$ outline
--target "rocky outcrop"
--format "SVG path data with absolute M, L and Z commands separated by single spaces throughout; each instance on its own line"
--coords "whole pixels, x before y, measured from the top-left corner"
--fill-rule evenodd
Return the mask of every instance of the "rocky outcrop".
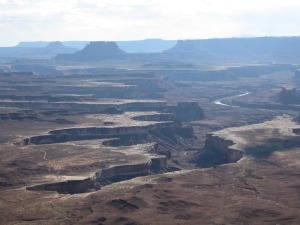
M 203 150 L 200 154 L 197 162 L 198 166 L 205 168 L 206 167 L 210 167 L 222 164 L 238 162 L 236 161 L 240 160 L 243 156 L 243 151 L 233 148 L 233 146 L 235 143 L 231 140 L 224 139 L 224 138 L 219 136 L 212 133 L 206 135 L 206 137 L 205 146 Z
M 99 41 L 97 42 L 91 42 L 90 44 L 86 45 L 86 47 L 80 51 L 76 52 L 72 54 L 64 54 L 58 55 L 58 56 L 54 58 L 58 60 L 81 61 L 95 61 L 111 59 L 117 60 L 118 59 L 126 59 L 127 57 L 127 53 L 120 49 L 115 42 L 109 42 Z

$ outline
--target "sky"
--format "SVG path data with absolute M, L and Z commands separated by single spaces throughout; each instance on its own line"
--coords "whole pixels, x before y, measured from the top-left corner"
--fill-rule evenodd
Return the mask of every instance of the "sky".
M 21 41 L 54 41 L 83 40 L 87 41 L 108 40 L 112 41 L 129 40 L 140 40 L 150 38 L 159 38 L 168 40 L 189 39 L 198 39 L 232 37 L 282 36 L 300 36 L 300 0 L 294 0 L 97 0 L 11 0 L 0 0 L 0 46 L 12 46 Z

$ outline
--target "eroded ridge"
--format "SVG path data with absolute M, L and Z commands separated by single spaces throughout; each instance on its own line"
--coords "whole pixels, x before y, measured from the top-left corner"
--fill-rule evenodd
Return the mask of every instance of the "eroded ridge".
M 130 179 L 137 177 L 149 175 L 155 173 L 161 172 L 172 171 L 172 168 L 168 168 L 167 164 L 167 160 L 165 156 L 156 155 L 150 152 L 157 148 L 157 143 L 149 143 L 151 144 L 138 145 L 131 148 L 131 151 L 139 151 L 143 152 L 143 159 L 139 159 L 139 160 L 132 158 L 133 159 L 131 163 L 126 164 L 126 160 L 123 164 L 117 165 L 112 165 L 106 168 L 104 168 L 96 172 L 92 175 L 90 177 L 82 178 L 74 176 L 75 177 L 61 177 L 61 179 L 66 179 L 63 181 L 43 184 L 32 186 L 26 188 L 27 190 L 36 191 L 55 191 L 61 194 L 75 194 L 89 192 L 99 190 L 104 186 L 117 182 Z M 59 176 L 56 178 L 60 179 Z
M 102 115 L 90 115 L 86 117 L 96 120 L 100 120 L 108 126 L 100 127 L 83 127 L 59 129 L 50 131 L 47 134 L 30 137 L 14 144 L 22 146 L 47 144 L 53 146 L 62 146 L 71 144 L 79 147 L 86 146 L 99 149 L 100 162 L 96 161 L 92 164 L 101 163 L 101 169 L 97 169 L 93 174 L 87 177 L 69 176 L 70 177 L 59 176 L 54 179 L 60 182 L 49 182 L 42 184 L 27 187 L 27 190 L 36 191 L 40 190 L 45 191 L 56 191 L 62 194 L 75 194 L 88 192 L 98 190 L 102 187 L 112 183 L 130 179 L 135 177 L 144 176 L 156 173 L 162 173 L 181 169 L 169 165 L 166 158 L 171 157 L 170 152 L 160 149 L 158 143 L 148 143 L 152 136 L 168 133 L 170 137 L 163 138 L 176 140 L 176 135 L 182 138 L 193 138 L 194 136 L 192 127 L 184 126 L 178 121 L 163 121 L 163 119 L 170 119 L 174 118 L 172 114 L 152 112 L 150 113 L 135 112 L 133 113 L 125 113 L 121 115 L 110 116 L 109 121 Z M 71 162 L 74 166 L 79 167 L 78 162 Z M 101 140 L 101 144 L 97 146 L 97 140 Z M 120 126 L 127 123 L 127 127 Z M 154 119 L 150 122 L 146 119 Z M 64 159 L 63 163 L 68 163 Z M 143 120 L 138 121 L 139 117 Z

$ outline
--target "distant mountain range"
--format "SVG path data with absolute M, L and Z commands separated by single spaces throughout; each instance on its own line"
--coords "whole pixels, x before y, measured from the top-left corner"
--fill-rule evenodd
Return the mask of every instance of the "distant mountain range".
M 176 40 L 172 40 L 152 39 L 144 39 L 146 40 L 126 41 L 116 41 L 117 44 L 123 51 L 131 53 L 146 53 L 161 52 L 165 50 L 173 47 L 177 42 Z M 38 48 L 42 48 L 47 46 L 50 42 L 39 41 L 37 42 L 20 42 L 16 47 Z M 83 49 L 86 45 L 90 43 L 90 41 L 62 41 L 61 43 L 65 46 L 78 49 L 79 50 Z
M 52 42 L 40 41 L 36 41 L 38 42 L 21 42 L 16 46 L 14 47 L 31 48 L 42 48 L 47 46 L 47 45 Z M 84 48 L 89 42 L 90 41 L 62 41 L 61 44 L 67 47 L 74 48 L 80 50 Z
M 0 59 L 4 60 L 27 59 L 49 59 L 54 58 L 57 60 L 80 61 L 94 61 L 110 59 L 117 60 L 161 60 L 172 61 L 199 60 L 206 61 L 215 60 L 235 62 L 243 61 L 290 62 L 297 62 L 300 58 L 300 37 L 262 37 L 258 38 L 229 38 L 211 39 L 185 40 L 173 41 L 157 39 L 149 39 L 138 41 L 105 42 L 103 41 L 96 42 L 80 41 L 56 42 L 22 42 L 14 47 L 4 47 L 0 48 Z
M 188 40 L 180 41 L 172 48 L 168 50 L 164 51 L 164 53 L 171 56 L 171 57 L 182 56 L 190 58 L 201 58 L 206 56 L 213 57 L 228 58 L 250 57 L 254 58 L 256 57 L 274 59 L 278 58 L 287 57 L 291 58 L 300 56 L 300 37 L 261 37 L 259 38 L 237 38 L 217 39 L 195 40 Z
M 74 41 L 52 42 L 39 41 L 35 42 L 21 42 L 17 45 L 13 47 L 0 47 L 0 59 L 4 60 L 27 59 L 49 59 L 54 57 L 59 54 L 68 53 L 74 53 L 86 47 L 91 42 L 87 41 Z M 178 41 L 173 40 L 149 39 L 144 40 L 130 41 L 120 41 L 116 42 L 119 47 L 124 51 L 130 53 L 158 53 L 168 49 L 174 46 Z
M 241 61 L 254 61 L 277 62 L 296 61 L 300 59 L 300 37 L 263 37 L 259 38 L 234 38 L 214 39 L 192 40 L 179 40 L 175 46 L 160 53 L 130 53 L 120 49 L 117 43 L 113 42 L 92 42 L 82 50 L 72 54 L 64 54 L 58 55 L 55 59 L 59 60 L 80 61 L 93 61 L 110 59 L 127 60 L 175 60 L 179 61 L 192 60 L 208 60 Z
M 73 53 L 77 51 L 78 51 L 78 49 L 65 46 L 60 42 L 51 42 L 46 45 L 47 46 L 41 47 L 1 47 L 0 50 L 0 59 L 5 60 L 27 59 L 49 59 L 54 57 L 59 54 L 66 53 Z M 38 45 L 42 43 L 37 44 Z

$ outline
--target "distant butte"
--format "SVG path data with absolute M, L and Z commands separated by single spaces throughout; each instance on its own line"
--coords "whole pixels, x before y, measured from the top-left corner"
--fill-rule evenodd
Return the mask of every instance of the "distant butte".
M 55 59 L 61 60 L 62 59 L 74 61 L 95 61 L 109 59 L 126 59 L 127 55 L 127 53 L 119 48 L 115 42 L 110 42 L 99 41 L 95 42 L 91 42 L 90 44 L 87 44 L 85 48 L 80 51 L 76 52 L 73 54 L 64 54 L 58 55 Z

